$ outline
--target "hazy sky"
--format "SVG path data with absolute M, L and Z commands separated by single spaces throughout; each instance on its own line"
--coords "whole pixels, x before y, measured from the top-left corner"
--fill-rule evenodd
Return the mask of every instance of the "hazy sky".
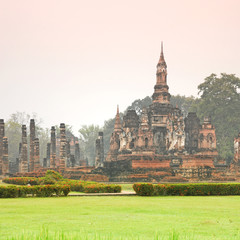
M 117 103 L 122 111 L 135 100 L 152 94 L 155 81 L 156 65 L 159 58 L 161 41 L 164 41 L 164 53 L 168 68 L 168 82 L 171 94 L 190 95 L 197 96 L 197 87 L 204 79 L 212 73 L 218 74 L 222 72 L 233 73 L 240 77 L 240 0 L 177 0 L 173 1 L 149 0 L 123 0 L 119 1 L 109 0 L 90 0 L 86 1 L 76 0 L 0 0 L 0 91 L 1 111 L 0 118 L 8 118 L 10 114 L 17 111 L 30 113 L 35 112 L 43 119 L 46 127 L 58 124 L 63 122 L 74 126 L 75 131 L 85 124 L 96 124 L 103 125 L 104 121 L 115 116 Z

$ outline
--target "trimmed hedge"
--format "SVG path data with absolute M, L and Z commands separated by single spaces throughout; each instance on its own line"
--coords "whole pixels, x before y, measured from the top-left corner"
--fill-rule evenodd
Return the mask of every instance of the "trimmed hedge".
M 87 193 L 120 193 L 121 191 L 121 186 L 119 185 L 107 184 L 109 185 L 103 184 L 93 184 L 89 185 L 86 185 L 84 188 L 84 192 Z
M 154 189 L 153 184 L 147 183 L 137 183 L 133 185 L 133 188 L 137 195 L 146 196 L 152 196 L 154 193 Z
M 28 185 L 26 184 L 35 185 L 40 185 L 42 181 L 42 179 L 41 178 L 29 177 L 15 177 L 11 178 L 5 178 L 1 181 L 3 182 L 11 184 L 20 185 Z
M 70 187 L 71 191 L 81 192 L 90 193 L 117 193 L 121 192 L 121 187 L 120 185 L 108 184 L 103 184 L 95 182 L 91 182 L 74 180 L 69 180 L 65 179 L 65 180 L 58 182 L 58 184 L 68 184 Z
M 29 186 L 38 185 L 53 185 L 51 186 L 60 185 L 67 185 L 69 186 L 71 191 L 90 193 L 116 193 L 121 192 L 121 186 L 119 185 L 103 184 L 95 182 L 91 182 L 75 180 L 65 179 L 57 172 L 50 170 L 48 170 L 45 175 L 46 176 L 41 178 L 29 177 L 21 177 L 7 178 L 3 179 L 3 182 L 11 184 L 20 185 L 31 185 Z
M 9 198 L 26 197 L 30 195 L 34 197 L 34 196 L 41 197 L 50 197 L 54 195 L 59 196 L 67 196 L 70 191 L 70 186 L 68 185 L 46 185 L 42 186 L 0 186 L 0 198 Z
M 188 196 L 198 196 L 221 195 L 240 195 L 240 183 L 206 183 L 172 184 L 155 184 L 137 183 L 133 185 L 133 188 L 137 195 L 144 196 L 153 196 L 153 195 L 157 196 L 164 195 L 169 196 L 167 195 Z

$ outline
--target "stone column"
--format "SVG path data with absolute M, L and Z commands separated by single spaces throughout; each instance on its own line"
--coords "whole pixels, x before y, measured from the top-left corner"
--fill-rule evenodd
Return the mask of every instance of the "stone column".
M 47 163 L 46 167 L 50 167 L 50 155 L 51 147 L 51 143 L 47 143 L 47 153 L 46 160 L 47 158 Z
M 16 158 L 15 168 L 14 169 L 14 173 L 19 172 L 20 163 L 19 158 Z
M 76 141 L 75 146 L 75 157 L 76 165 L 80 166 L 80 150 L 79 143 L 80 142 Z
M 34 171 L 38 171 L 41 167 L 40 165 L 40 161 L 39 146 L 39 140 L 40 139 L 36 138 L 34 140 Z
M 29 167 L 29 171 L 32 172 L 34 171 L 34 148 L 35 132 L 35 123 L 34 119 L 31 119 L 30 122 L 30 152 Z
M 0 175 L 2 174 L 3 160 L 3 140 L 5 133 L 4 124 L 4 120 L 2 119 L 0 119 Z
M 3 139 L 2 156 L 2 175 L 4 176 L 8 174 L 9 172 L 9 167 L 8 152 L 8 139 L 9 138 L 5 137 Z
M 67 162 L 66 167 L 71 167 L 71 157 L 70 154 L 71 156 L 71 152 L 70 141 L 69 140 L 66 140 L 66 150 Z
M 22 125 L 22 142 L 21 146 L 20 161 L 20 166 L 19 171 L 25 173 L 23 172 L 28 172 L 28 159 L 27 142 L 27 136 L 26 125 Z
M 55 168 L 56 166 L 56 139 L 55 128 L 53 125 L 51 128 L 51 144 L 50 159 L 50 166 L 51 168 Z
M 96 141 L 96 153 L 95 166 L 96 168 L 101 167 L 103 167 L 104 155 L 104 149 L 103 136 L 103 132 L 99 132 L 98 140 L 97 138 Z
M 60 167 L 59 165 L 60 170 L 64 170 L 66 166 L 67 161 L 66 146 L 66 140 L 65 125 L 66 124 L 62 123 L 60 125 Z
M 44 158 L 43 161 L 43 167 L 46 168 L 47 168 L 47 158 Z
M 75 161 L 75 156 L 71 154 L 70 155 L 70 167 L 75 167 L 76 159 Z

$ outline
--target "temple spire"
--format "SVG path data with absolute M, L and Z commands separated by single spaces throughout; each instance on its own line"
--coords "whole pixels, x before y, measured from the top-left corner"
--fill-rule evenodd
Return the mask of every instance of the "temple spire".
M 114 131 L 115 132 L 120 132 L 121 130 L 121 124 L 119 112 L 119 107 L 117 104 L 117 112 L 115 120 Z
M 154 93 L 152 97 L 153 98 L 153 102 L 156 102 L 164 104 L 169 104 L 170 102 L 170 94 L 168 93 L 167 76 L 167 65 L 164 58 L 163 47 L 163 42 L 161 42 L 161 51 L 160 58 L 157 65 L 156 80 L 156 84 L 154 88 Z
M 158 65 L 162 65 L 162 64 L 166 65 L 165 58 L 164 60 L 163 46 L 163 42 L 161 42 L 161 51 L 160 58 L 158 64 Z

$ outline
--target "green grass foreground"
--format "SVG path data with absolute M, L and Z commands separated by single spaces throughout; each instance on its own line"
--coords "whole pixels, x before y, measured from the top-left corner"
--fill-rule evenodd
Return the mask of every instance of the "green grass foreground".
M 98 240 L 109 239 L 140 239 L 144 240 L 151 239 L 170 239 L 174 240 L 197 239 L 224 239 L 229 240 L 236 239 L 240 239 L 240 196 L 234 196 L 182 197 L 178 196 L 158 197 L 68 197 L 0 199 L 0 239 L 62 239 L 94 239 Z

